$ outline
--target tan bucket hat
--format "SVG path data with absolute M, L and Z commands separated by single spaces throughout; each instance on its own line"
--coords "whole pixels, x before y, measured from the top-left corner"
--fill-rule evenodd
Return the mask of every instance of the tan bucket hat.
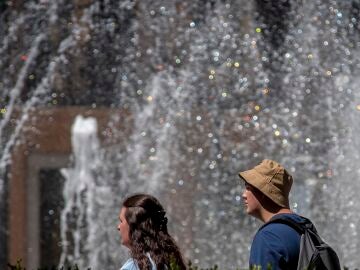
M 265 195 L 278 205 L 289 209 L 289 199 L 288 199 L 293 180 L 292 176 L 279 164 L 272 160 L 264 159 L 260 164 L 256 166 L 252 169 L 245 171 L 239 173 L 240 178 L 252 186 L 256 188 Z

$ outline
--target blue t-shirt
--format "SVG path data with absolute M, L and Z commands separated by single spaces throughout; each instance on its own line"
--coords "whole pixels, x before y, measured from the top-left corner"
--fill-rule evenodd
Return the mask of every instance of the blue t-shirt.
M 133 258 L 129 258 L 123 265 L 120 269 L 121 270 L 139 270 L 139 268 L 137 263 Z M 150 261 L 151 262 L 152 270 L 157 270 L 156 266 L 154 262 L 151 258 L 149 254 L 148 253 L 146 254 Z
M 294 229 L 286 224 L 276 223 L 271 223 L 260 229 L 255 236 L 251 247 L 249 265 L 250 269 L 273 270 L 293 270 L 297 268 L 298 259 L 300 247 L 300 234 Z M 290 218 L 297 222 L 303 221 L 303 218 L 295 214 L 278 214 L 277 217 L 280 215 L 289 217 Z

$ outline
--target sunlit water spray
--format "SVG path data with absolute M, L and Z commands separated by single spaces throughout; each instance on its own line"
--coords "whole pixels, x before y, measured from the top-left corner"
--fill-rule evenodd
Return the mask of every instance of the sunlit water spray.
M 95 125 L 87 123 L 94 143 L 74 146 L 74 168 L 66 170 L 65 201 L 70 200 L 63 212 L 63 252 L 61 262 L 80 262 L 95 269 L 102 264 L 115 270 L 126 257 L 126 252 L 121 253 L 116 228 L 118 210 L 122 198 L 132 192 L 145 190 L 157 194 L 175 194 L 187 191 L 197 193 L 186 213 L 169 223 L 182 241 L 182 229 L 191 231 L 192 243 L 182 243 L 187 256 L 205 268 L 216 263 L 227 269 L 246 266 L 252 236 L 259 224 L 244 215 L 241 203 L 241 192 L 236 174 L 264 158 L 273 158 L 284 164 L 295 177 L 292 202 L 300 213 L 312 218 L 324 238 L 338 250 L 345 265 L 353 268 L 360 266 L 358 202 L 359 178 L 359 81 L 359 24 L 354 1 L 308 1 L 302 4 L 290 3 L 287 18 L 271 18 L 272 12 L 255 3 L 273 3 L 277 1 L 184 1 L 177 5 L 170 2 L 152 1 L 151 6 L 141 1 L 45 1 L 26 1 L 23 13 L 16 13 L 0 50 L 1 61 L 27 53 L 27 59 L 15 75 L 6 69 L 0 75 L 4 90 L 0 94 L 9 112 L 14 105 L 25 109 L 49 103 L 37 98 L 35 89 L 43 90 L 50 104 L 100 106 L 129 110 L 131 117 L 127 127 L 132 131 L 126 136 L 115 127 L 122 118 L 115 115 L 109 124 L 122 144 L 101 148 L 95 136 Z M 1 164 L 8 164 L 11 150 L 29 114 L 24 109 L 19 122 L 9 137 L 2 140 Z M 25 45 L 15 54 L 8 49 L 17 47 L 20 35 Z M 9 117 L 5 115 L 0 126 L 2 136 Z M 28 86 L 25 82 L 33 72 L 37 74 Z M 284 22 L 278 30 L 267 24 Z M 79 156 L 80 152 L 87 155 L 85 163 Z M 176 205 L 165 205 L 168 209 L 176 211 Z M 99 215 L 95 220 L 91 214 L 95 212 Z M 273 44 L 279 33 L 282 37 Z
M 81 116 L 77 116 L 72 127 L 73 169 L 62 169 L 65 180 L 63 191 L 63 195 L 65 204 L 61 216 L 62 255 L 61 254 L 60 265 L 76 262 L 82 270 L 90 267 L 94 269 L 101 269 L 101 258 L 102 254 L 110 252 L 107 248 L 109 244 L 103 238 L 107 238 L 108 220 L 109 215 L 107 207 L 113 199 L 113 195 L 110 187 L 106 185 L 106 179 L 99 181 L 97 175 L 101 162 L 100 157 L 101 155 L 99 141 L 97 135 L 97 123 L 95 118 L 84 118 Z

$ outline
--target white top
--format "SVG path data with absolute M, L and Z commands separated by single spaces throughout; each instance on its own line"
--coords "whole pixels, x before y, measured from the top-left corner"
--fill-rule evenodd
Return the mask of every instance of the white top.
M 133 258 L 129 258 L 123 265 L 120 269 L 121 270 L 140 270 L 137 263 Z M 150 261 L 152 268 L 152 270 L 157 270 L 156 266 L 154 262 L 151 258 L 149 254 L 150 253 L 146 253 L 146 254 Z

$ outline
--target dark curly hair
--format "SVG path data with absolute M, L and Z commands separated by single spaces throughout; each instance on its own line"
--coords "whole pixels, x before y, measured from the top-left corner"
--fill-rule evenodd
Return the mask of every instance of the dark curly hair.
M 156 265 L 157 270 L 170 270 L 170 263 L 175 263 L 178 270 L 185 270 L 186 268 L 183 258 L 179 249 L 173 238 L 169 234 L 167 228 L 167 219 L 165 210 L 156 198 L 147 194 L 135 194 L 125 199 L 122 206 L 125 207 L 125 218 L 129 226 L 130 252 L 131 256 L 137 263 L 140 270 L 151 270 L 151 265 L 150 261 L 146 255 L 147 252 Z

